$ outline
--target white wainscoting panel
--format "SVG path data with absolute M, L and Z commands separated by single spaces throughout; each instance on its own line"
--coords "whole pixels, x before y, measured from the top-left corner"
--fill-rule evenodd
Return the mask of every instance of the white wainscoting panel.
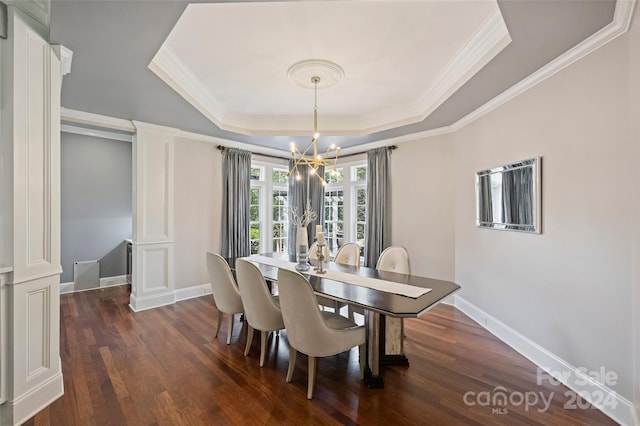
M 136 133 L 133 139 L 133 162 L 134 188 L 132 253 L 133 257 L 132 286 L 130 304 L 131 310 L 138 311 L 175 303 L 174 285 L 173 224 L 173 210 L 174 140 L 179 130 L 140 122 L 134 122 Z
M 7 284 L 9 304 L 13 314 L 13 320 L 9 327 L 13 338 L 9 345 L 11 384 L 7 401 L 0 408 L 0 424 L 9 424 L 20 423 L 30 417 L 63 394 L 63 384 L 59 353 L 59 329 L 60 325 L 59 312 L 59 275 L 55 275 L 17 284 Z
M 60 63 L 47 42 L 16 13 L 14 21 L 13 110 L 12 132 L 14 155 L 14 165 L 13 214 L 14 220 L 13 237 L 14 283 L 60 273 L 60 208 L 59 195 L 60 133 L 59 129 L 60 81 Z
M 12 187 L 8 195 L 3 188 L 2 200 L 11 206 L 11 232 L 2 237 L 11 239 L 12 272 L 4 276 L 0 292 L 0 326 L 2 342 L 0 354 L 0 386 L 1 390 L 0 425 L 20 424 L 63 394 L 63 385 L 61 365 L 59 354 L 60 316 L 59 292 L 60 252 L 60 61 L 44 38 L 41 26 L 11 3 L 8 8 L 10 35 L 3 43 L 2 55 L 3 69 L 2 82 L 5 102 L 2 133 L 3 143 L 11 146 L 13 152 L 9 167 L 13 171 Z M 48 5 L 47 1 L 31 1 L 32 5 Z

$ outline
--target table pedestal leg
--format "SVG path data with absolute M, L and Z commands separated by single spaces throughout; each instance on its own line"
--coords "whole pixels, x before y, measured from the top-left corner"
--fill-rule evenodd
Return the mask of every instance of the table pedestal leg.
M 380 315 L 380 365 L 403 365 L 408 366 L 409 362 L 404 353 L 403 343 L 404 341 L 404 320 L 401 318 L 391 317 L 384 315 Z
M 365 379 L 369 388 L 378 388 L 385 387 L 380 372 L 380 314 L 372 311 L 365 311 L 365 322 L 367 342 L 367 366 L 365 369 Z

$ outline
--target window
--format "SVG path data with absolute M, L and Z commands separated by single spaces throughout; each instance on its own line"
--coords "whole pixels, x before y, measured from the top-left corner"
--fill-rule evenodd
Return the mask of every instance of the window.
M 324 215 L 325 223 L 325 229 L 330 253 L 335 253 L 344 243 L 344 190 L 331 190 L 329 191 L 325 191 Z
M 334 255 L 340 247 L 346 243 L 353 242 L 357 243 L 364 254 L 365 230 L 367 213 L 366 208 L 366 184 L 367 166 L 365 162 L 358 162 L 342 164 L 335 172 L 330 171 L 326 172 L 324 178 L 327 184 L 325 188 L 325 231 L 327 236 L 330 253 Z
M 288 170 L 284 165 L 264 162 L 252 162 L 251 171 L 250 225 L 251 239 L 251 255 L 263 252 L 287 252 L 288 246 L 288 229 L 289 225 L 288 202 Z
M 249 205 L 250 213 L 250 254 L 256 254 L 260 252 L 261 230 L 262 226 L 261 222 L 260 207 L 260 196 L 261 188 L 257 187 L 252 187 L 250 190 L 250 201 Z

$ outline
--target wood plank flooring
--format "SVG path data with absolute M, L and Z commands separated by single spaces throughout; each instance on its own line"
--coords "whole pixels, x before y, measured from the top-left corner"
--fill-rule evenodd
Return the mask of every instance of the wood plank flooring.
M 257 332 L 249 357 L 243 357 L 246 329 L 237 317 L 231 345 L 226 345 L 226 315 L 218 338 L 214 339 L 217 314 L 212 296 L 206 296 L 139 313 L 132 313 L 128 308 L 129 290 L 126 286 L 61 295 L 61 356 L 66 394 L 25 423 L 29 425 L 330 425 L 525 425 L 607 425 L 615 423 L 596 409 L 564 409 L 567 388 L 549 384 L 537 385 L 535 366 L 453 307 L 440 305 L 419 319 L 405 321 L 405 351 L 411 363 L 410 367 L 384 366 L 385 389 L 370 389 L 359 380 L 357 350 L 319 360 L 314 400 L 306 400 L 307 357 L 299 354 L 292 384 L 285 383 L 288 358 L 286 332 L 271 337 L 265 367 L 259 368 L 259 336 Z M 494 396 L 499 385 L 507 395 L 530 392 L 554 398 L 546 411 L 542 402 L 530 407 L 514 404 L 487 406 L 465 404 L 478 401 L 474 396 L 484 391 Z

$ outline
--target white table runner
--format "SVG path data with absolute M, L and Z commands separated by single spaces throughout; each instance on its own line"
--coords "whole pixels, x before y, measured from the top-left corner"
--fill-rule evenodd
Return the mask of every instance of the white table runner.
M 417 298 L 431 291 L 431 289 L 414 286 L 406 284 L 393 282 L 375 278 L 361 276 L 359 275 L 329 270 L 323 274 L 318 274 L 312 267 L 307 271 L 303 271 L 302 273 L 321 277 L 354 285 L 360 286 L 413 298 Z M 265 256 L 255 255 L 243 258 L 247 260 L 276 267 L 295 271 L 295 267 L 296 263 L 280 259 Z

